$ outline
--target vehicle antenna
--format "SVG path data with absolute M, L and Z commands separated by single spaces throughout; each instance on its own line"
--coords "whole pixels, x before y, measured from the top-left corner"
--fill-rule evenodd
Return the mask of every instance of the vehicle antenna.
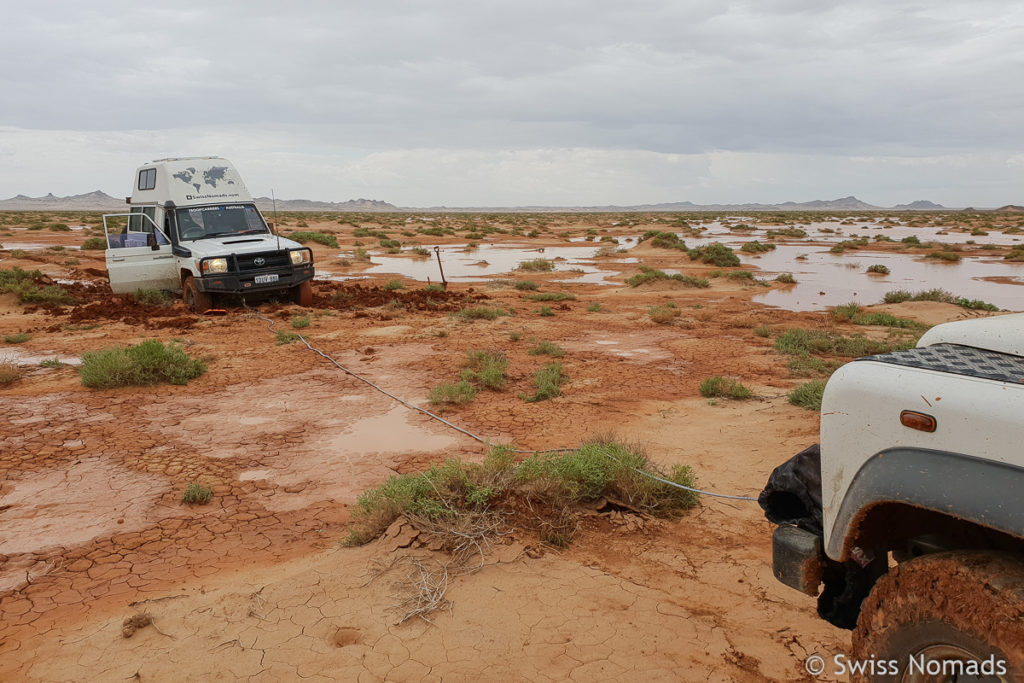
M 276 199 L 273 188 L 271 188 L 272 198 L 272 202 L 274 217 L 274 232 L 276 236 L 277 240 L 277 250 L 280 251 L 280 228 L 278 223 L 278 219 L 276 205 Z

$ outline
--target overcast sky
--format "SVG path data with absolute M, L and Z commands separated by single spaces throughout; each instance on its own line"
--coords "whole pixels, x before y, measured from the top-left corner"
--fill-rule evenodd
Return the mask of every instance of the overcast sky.
M 339 201 L 363 196 L 403 206 L 618 205 L 689 200 L 697 203 L 806 201 L 851 195 L 881 206 L 927 199 L 949 206 L 1024 204 L 1024 4 L 1018 0 L 833 2 L 826 0 L 535 1 L 440 0 L 349 3 L 309 1 L 156 3 L 5 0 L 0 34 L 0 195 L 77 194 L 99 189 L 116 196 L 130 194 L 133 168 L 153 158 L 218 154 L 234 161 L 253 194 Z

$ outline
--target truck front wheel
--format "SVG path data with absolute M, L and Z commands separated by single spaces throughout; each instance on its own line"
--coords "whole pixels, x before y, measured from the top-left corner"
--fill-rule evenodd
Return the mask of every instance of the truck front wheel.
M 193 276 L 188 276 L 183 284 L 183 300 L 186 308 L 194 313 L 201 314 L 212 308 L 212 296 L 208 293 L 200 291 Z
M 292 289 L 292 302 L 303 307 L 311 307 L 313 303 L 313 294 L 311 281 L 306 280 Z
M 936 553 L 902 563 L 878 580 L 863 604 L 853 638 L 853 661 L 893 663 L 853 680 L 903 681 L 1024 680 L 1024 564 L 1013 555 L 981 551 Z

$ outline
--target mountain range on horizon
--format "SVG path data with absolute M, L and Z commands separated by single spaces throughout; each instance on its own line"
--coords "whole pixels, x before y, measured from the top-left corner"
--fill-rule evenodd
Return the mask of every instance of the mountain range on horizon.
M 698 204 L 688 201 L 623 206 L 617 205 L 583 206 L 545 206 L 537 205 L 506 207 L 485 206 L 463 207 L 438 206 L 426 207 L 399 207 L 384 201 L 359 198 L 342 202 L 321 201 L 304 199 L 277 199 L 276 204 L 277 211 L 391 212 L 419 211 L 424 212 L 636 212 L 813 211 L 853 212 L 860 211 L 925 211 L 952 210 L 947 207 L 927 200 L 917 200 L 907 204 L 885 207 L 869 204 L 853 196 L 829 200 L 816 200 L 804 202 L 785 202 L 777 204 L 750 203 L 728 204 Z M 98 190 L 89 193 L 59 197 L 51 193 L 41 197 L 31 197 L 21 194 L 11 198 L 0 200 L 0 210 L 17 211 L 119 211 L 125 209 L 125 201 Z M 269 197 L 259 197 L 254 200 L 263 212 L 272 211 L 275 203 Z M 1019 206 L 1008 205 L 995 210 L 1022 210 Z

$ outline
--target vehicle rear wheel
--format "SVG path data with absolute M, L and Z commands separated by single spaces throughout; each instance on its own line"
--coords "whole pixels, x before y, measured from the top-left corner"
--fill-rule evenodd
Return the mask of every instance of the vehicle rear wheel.
M 894 661 L 900 672 L 881 671 L 852 680 L 889 681 L 1024 681 L 1024 564 L 1012 555 L 982 551 L 965 551 L 929 555 L 899 564 L 877 582 L 863 604 L 854 634 L 852 660 Z
M 200 291 L 193 276 L 188 276 L 183 284 L 183 300 L 187 309 L 195 313 L 201 314 L 212 308 L 212 296 L 208 293 Z
M 292 289 L 292 301 L 299 306 L 307 307 L 311 307 L 313 303 L 313 294 L 311 281 L 307 281 L 303 282 Z

